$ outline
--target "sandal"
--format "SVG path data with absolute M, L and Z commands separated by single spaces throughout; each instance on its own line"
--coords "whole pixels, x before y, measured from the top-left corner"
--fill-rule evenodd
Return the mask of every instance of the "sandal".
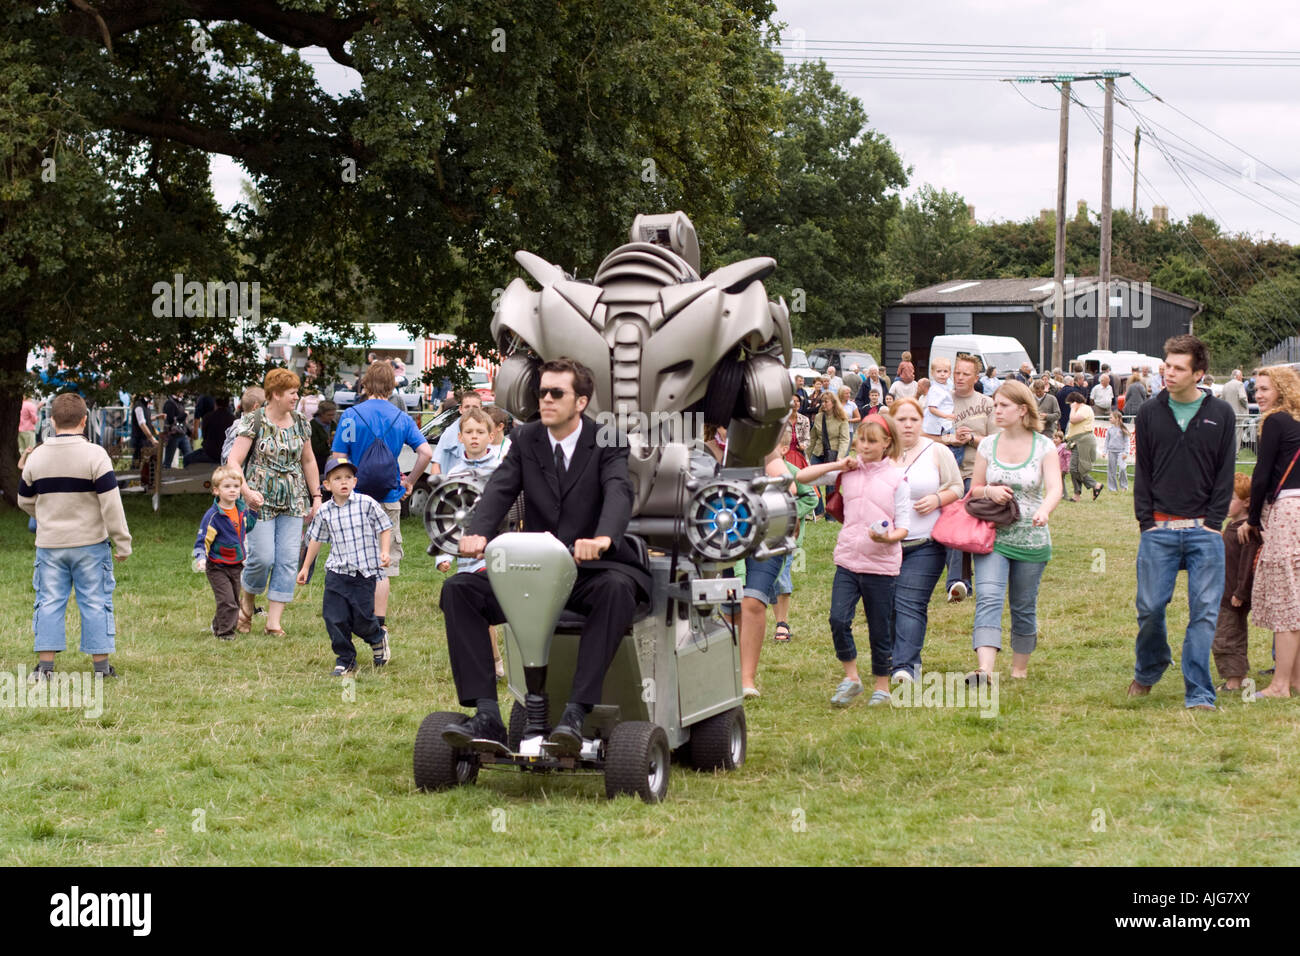
M 246 634 L 251 632 L 251 617 L 246 615 L 242 608 L 238 611 L 237 623 L 235 629 L 237 632 Z
M 284 630 L 280 628 L 272 628 L 268 626 L 263 630 L 266 635 L 283 638 L 288 636 Z
M 786 621 L 777 622 L 774 637 L 775 641 L 783 643 L 789 643 L 792 637 L 792 631 Z

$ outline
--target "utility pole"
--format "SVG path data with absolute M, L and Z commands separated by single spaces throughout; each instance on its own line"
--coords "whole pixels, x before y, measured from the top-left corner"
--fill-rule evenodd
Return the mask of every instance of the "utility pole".
M 1107 84 L 1107 129 L 1111 129 L 1113 78 L 1130 74 L 1108 71 L 1102 73 L 1070 76 L 1062 75 L 1042 77 L 1020 77 L 1004 80 L 1008 82 L 1026 83 L 1031 82 L 1050 83 L 1061 87 L 1058 182 L 1055 249 L 1051 362 L 1053 367 L 1064 367 L 1064 268 L 1066 245 L 1065 216 L 1065 194 L 1067 175 L 1068 143 L 1068 117 L 1071 82 L 1086 80 L 1105 80 Z M 1107 222 L 1103 232 L 1107 253 L 1109 252 L 1109 189 L 1107 185 L 1103 202 Z M 1109 185 L 1109 161 L 1107 157 L 1104 176 Z M 1110 156 L 1108 132 L 1106 156 Z M 1105 269 L 1109 272 L 1109 256 Z M 1109 309 L 1109 296 L 1106 300 Z
M 1063 352 L 1064 280 L 1065 253 L 1066 249 L 1065 212 L 1068 157 L 1068 128 L 1071 81 L 1067 79 L 1061 85 L 1061 99 L 1059 129 L 1059 148 L 1053 294 L 1052 339 L 1052 368 L 1064 368 Z
M 1132 217 L 1136 221 L 1138 209 L 1138 158 L 1140 143 L 1140 125 L 1136 125 L 1135 129 L 1134 152 L 1134 160 L 1133 167 L 1134 171 L 1133 182 L 1132 209 Z
M 1110 312 L 1111 308 L 1110 291 L 1110 277 L 1112 210 L 1111 200 L 1112 186 L 1113 121 L 1114 81 L 1110 76 L 1105 81 L 1105 97 L 1102 166 L 1102 199 L 1100 248 L 1099 295 L 1097 346 L 1099 350 L 1109 350 Z

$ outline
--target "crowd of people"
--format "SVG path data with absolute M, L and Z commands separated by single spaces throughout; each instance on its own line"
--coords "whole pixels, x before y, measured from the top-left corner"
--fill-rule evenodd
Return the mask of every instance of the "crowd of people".
M 1138 525 L 1136 665 L 1129 695 L 1147 695 L 1172 661 L 1164 615 L 1179 569 L 1188 570 L 1190 615 L 1182 655 L 1186 707 L 1213 710 L 1217 692 L 1237 690 L 1245 677 L 1247 618 L 1275 633 L 1273 681 L 1261 697 L 1286 697 L 1300 688 L 1300 381 L 1287 366 L 1258 369 L 1255 381 L 1262 420 L 1258 463 L 1249 481 L 1235 473 L 1237 391 L 1219 400 L 1202 387 L 1209 356 L 1200 340 L 1185 334 L 1167 342 L 1165 360 L 1154 375 L 1035 376 L 1028 366 L 994 385 L 977 357 L 935 358 L 923 380 L 905 353 L 892 385 L 878 367 L 816 381 L 811 394 L 797 385 L 783 432 L 763 470 L 790 481 L 800 527 L 824 514 L 842 522 L 833 550 L 829 642 L 843 671 L 829 701 L 847 707 L 866 690 L 852 627 L 861 604 L 872 658 L 870 706 L 889 702 L 891 685 L 920 680 L 930 601 L 941 577 L 950 603 L 974 596 L 971 685 L 990 681 L 1004 645 L 1002 609 L 1010 607 L 1011 678 L 1024 680 L 1039 640 L 1037 598 L 1052 556 L 1051 515 L 1065 497 L 1064 476 L 1097 498 L 1095 419 L 1106 415 L 1105 452 L 1109 490 L 1127 490 L 1129 444 L 1136 432 L 1134 507 Z M 600 634 L 579 660 L 580 676 L 558 733 L 567 746 L 598 699 L 601 676 L 647 583 L 622 537 L 632 500 L 620 490 L 617 454 L 582 499 L 565 497 L 589 478 L 595 427 L 583 413 L 593 393 L 590 373 L 569 359 L 543 366 L 539 421 L 506 437 L 507 416 L 469 391 L 456 396 L 460 415 L 432 448 L 407 413 L 391 401 L 398 380 L 390 363 L 375 361 L 357 383 L 365 399 L 343 412 L 319 397 L 304 411 L 298 375 L 278 368 L 242 395 L 238 417 L 223 395 L 204 411 L 201 447 L 175 442 L 184 459 L 212 461 L 213 502 L 198 526 L 193 557 L 214 591 L 213 636 L 226 641 L 249 631 L 265 595 L 265 635 L 284 639 L 283 614 L 328 542 L 322 615 L 340 677 L 356 672 L 355 636 L 368 643 L 376 668 L 392 659 L 387 619 L 393 581 L 402 564 L 401 504 L 421 474 L 488 477 L 487 491 L 457 554 L 439 560 L 440 570 L 456 570 L 441 589 L 458 697 L 476 713 L 447 738 L 496 733 L 500 720 L 490 679 L 503 673 L 494 626 L 505 619 L 480 574 L 485 540 L 513 507 L 519 527 L 556 532 L 586 565 L 570 600 Z M 86 403 L 70 392 L 52 400 L 55 436 L 24 453 L 19 503 L 36 521 L 35 680 L 51 673 L 55 654 L 65 649 L 64 610 L 74 590 L 82 612 L 81 649 L 109 676 L 114 643 L 112 562 L 129 556 L 131 543 L 111 462 L 103 450 L 85 440 Z M 776 614 L 776 641 L 791 640 L 792 554 L 745 561 L 743 594 L 737 608 L 744 696 L 759 697 L 758 668 L 769 612 Z M 142 445 L 167 439 L 185 411 L 164 406 L 161 431 L 146 399 L 131 417 Z M 710 427 L 703 444 L 721 462 L 726 429 Z M 405 445 L 417 456 L 408 474 L 396 462 Z M 1223 681 L 1216 689 L 1210 675 L 1211 652 Z

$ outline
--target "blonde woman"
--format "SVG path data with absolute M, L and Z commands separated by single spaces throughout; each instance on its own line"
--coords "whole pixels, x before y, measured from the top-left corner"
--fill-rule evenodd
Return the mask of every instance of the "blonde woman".
M 839 460 L 849 452 L 851 431 L 846 413 L 837 396 L 828 390 L 821 393 L 819 410 L 813 419 L 809 461 L 816 464 Z
M 1002 646 L 1002 614 L 1004 599 L 1011 605 L 1012 678 L 1027 678 L 1027 664 L 1037 641 L 1036 601 L 1042 574 L 1051 556 L 1050 515 L 1061 499 L 1063 491 L 1058 455 L 1052 442 L 1039 433 L 1038 404 L 1029 388 L 1016 380 L 1002 384 L 994 394 L 994 420 L 1001 432 L 984 438 L 978 446 L 971 487 L 971 496 L 1002 503 L 1014 498 L 1019 508 L 1019 519 L 1009 527 L 998 527 L 994 549 L 990 554 L 973 556 L 976 609 L 972 640 L 979 668 L 967 678 L 971 683 L 987 681 Z
M 1294 462 L 1300 450 L 1300 376 L 1287 366 L 1269 366 L 1256 371 L 1256 396 L 1261 414 L 1258 460 L 1253 473 L 1249 516 L 1237 532 L 1242 543 L 1262 529 L 1263 543 L 1258 555 L 1251 599 L 1253 623 L 1274 631 L 1276 659 L 1273 680 L 1257 697 L 1289 697 L 1292 691 L 1300 691 L 1300 462 Z
M 922 665 L 921 652 L 928 624 L 928 604 L 946 562 L 947 549 L 929 536 L 942 508 L 963 496 L 963 482 L 955 459 L 945 446 L 922 435 L 923 407 L 916 399 L 904 397 L 895 401 L 891 414 L 901 440 L 901 456 L 895 464 L 903 474 L 912 509 L 905 522 L 909 535 L 903 540 L 901 570 L 895 587 L 892 620 L 892 677 L 896 680 L 919 680 Z

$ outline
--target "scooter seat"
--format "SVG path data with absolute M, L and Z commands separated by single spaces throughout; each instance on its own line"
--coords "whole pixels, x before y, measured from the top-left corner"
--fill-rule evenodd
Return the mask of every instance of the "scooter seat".
M 562 610 L 556 624 L 555 631 L 574 632 L 580 632 L 586 623 L 586 615 L 566 608 Z M 651 614 L 651 605 L 646 602 L 639 602 L 634 613 L 633 623 L 643 620 Z

